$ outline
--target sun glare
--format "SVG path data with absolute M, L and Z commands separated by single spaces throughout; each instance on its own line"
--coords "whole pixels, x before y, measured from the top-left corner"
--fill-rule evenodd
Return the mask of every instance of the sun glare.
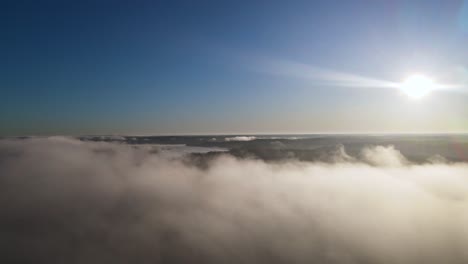
M 421 98 L 430 93 L 435 87 L 433 80 L 423 75 L 413 75 L 409 77 L 402 83 L 400 87 L 401 91 L 408 95 L 409 97 L 414 98 Z

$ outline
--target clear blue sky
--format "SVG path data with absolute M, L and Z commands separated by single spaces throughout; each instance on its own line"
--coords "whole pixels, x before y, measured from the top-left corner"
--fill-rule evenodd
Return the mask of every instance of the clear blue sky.
M 0 24 L 2 36 L 0 43 L 0 135 L 87 134 L 180 134 L 255 133 L 438 132 L 468 132 L 468 95 L 463 90 L 437 91 L 418 101 L 404 96 L 396 89 L 343 84 L 333 80 L 343 74 L 399 83 L 413 72 L 423 73 L 437 81 L 464 84 L 468 78 L 468 2 L 460 1 L 233 1 L 18 1 L 0 2 Z M 299 73 L 301 68 L 290 65 L 305 65 L 313 70 Z

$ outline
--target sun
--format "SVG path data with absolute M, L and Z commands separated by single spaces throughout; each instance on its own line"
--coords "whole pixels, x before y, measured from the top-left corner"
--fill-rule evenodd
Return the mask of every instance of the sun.
M 399 88 L 407 95 L 412 98 L 418 99 L 423 97 L 428 94 L 433 90 L 435 89 L 435 84 L 433 80 L 423 75 L 417 74 L 409 77 L 401 84 Z

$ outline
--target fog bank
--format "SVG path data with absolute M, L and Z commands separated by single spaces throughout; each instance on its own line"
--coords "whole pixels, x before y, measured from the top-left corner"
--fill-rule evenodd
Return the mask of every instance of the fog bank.
M 225 154 L 211 160 L 206 168 L 200 168 L 192 164 L 188 158 L 122 144 L 95 142 L 84 142 L 69 138 L 55 137 L 46 139 L 0 140 L 0 245 L 4 253 L 0 254 L 0 263 L 278 263 L 468 263 L 468 163 L 445 163 L 441 160 L 419 165 L 411 164 L 396 148 L 384 146 L 363 149 L 360 161 L 347 156 L 343 149 L 331 163 L 308 163 L 291 160 L 279 163 L 266 163 L 260 160 L 237 159 Z

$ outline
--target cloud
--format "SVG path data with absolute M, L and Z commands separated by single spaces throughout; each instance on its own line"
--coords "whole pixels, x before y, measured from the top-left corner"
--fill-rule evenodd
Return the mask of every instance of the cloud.
M 411 164 L 393 147 L 376 147 L 363 150 L 362 157 L 366 163 L 347 158 L 328 163 L 309 163 L 294 161 L 267 163 L 257 160 L 237 159 L 225 154 L 212 160 L 207 168 L 200 168 L 191 164 L 184 158 L 171 158 L 135 146 L 98 142 L 84 142 L 66 138 L 35 139 L 0 141 L 0 227 L 2 252 L 0 262 L 5 263 L 283 263 L 467 263 L 468 229 L 468 165 L 464 163 L 445 163 Z M 344 155 L 344 149 L 338 155 Z
M 256 139 L 256 137 L 254 136 L 237 136 L 233 137 L 229 137 L 225 138 L 225 141 L 251 141 Z
M 248 67 L 254 71 L 261 73 L 272 75 L 281 76 L 312 81 L 323 86 L 331 86 L 357 88 L 376 88 L 399 89 L 402 84 L 398 81 L 392 81 L 346 72 L 337 71 L 295 61 L 260 57 L 255 59 L 249 58 Z M 434 89 L 445 90 L 457 90 L 461 92 L 466 92 L 466 81 L 463 80 L 463 76 L 465 76 L 463 66 L 451 73 L 449 71 L 446 75 L 452 75 L 450 79 L 453 83 L 440 83 L 434 84 Z
M 398 83 L 355 74 L 325 69 L 302 63 L 294 61 L 265 58 L 257 58 L 254 62 L 249 64 L 252 69 L 259 72 L 273 75 L 277 75 L 303 79 L 318 82 L 323 85 L 351 87 L 392 88 L 396 88 L 400 85 Z
M 386 146 L 388 147 L 380 146 L 376 146 L 371 148 L 364 148 L 361 153 L 363 157 L 363 160 L 373 165 L 380 166 L 401 166 L 409 163 L 409 161 L 397 150 L 392 146 Z
M 307 137 L 302 137 L 286 136 L 269 136 L 265 137 L 265 136 L 263 137 L 258 137 L 261 139 L 269 139 L 273 140 L 277 139 L 294 140 L 303 139 L 301 138 L 305 138 Z

